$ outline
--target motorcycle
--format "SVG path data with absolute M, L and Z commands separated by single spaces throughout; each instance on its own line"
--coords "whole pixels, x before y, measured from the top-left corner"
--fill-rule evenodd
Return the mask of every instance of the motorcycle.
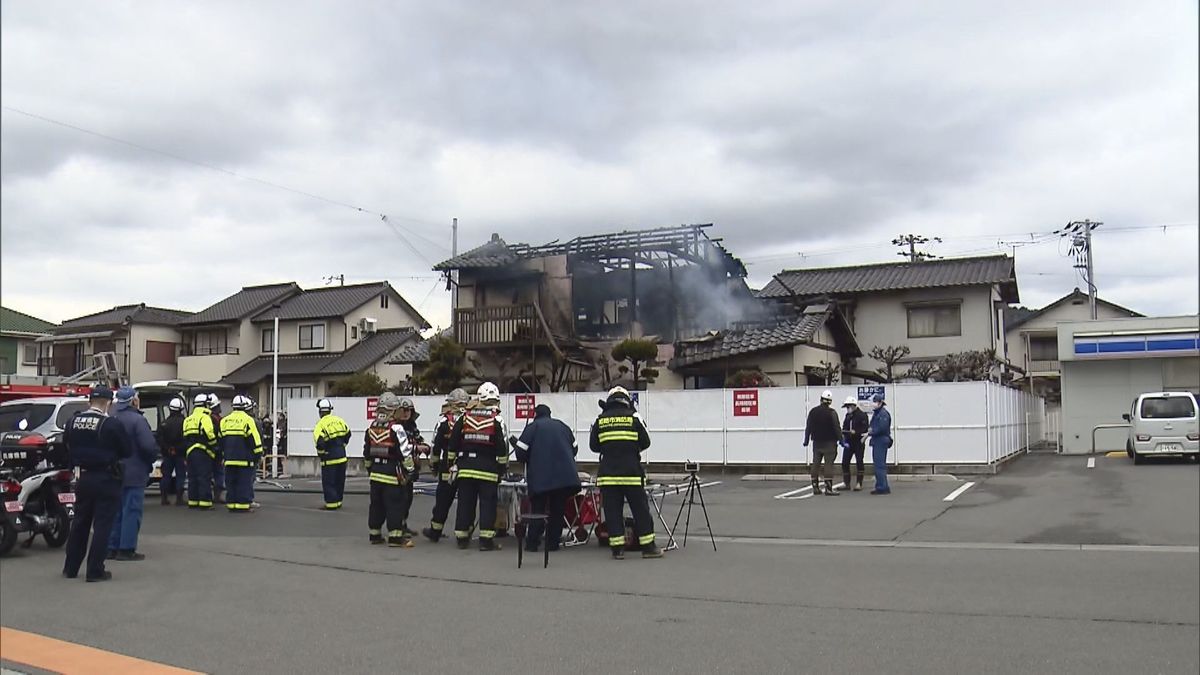
M 15 545 L 20 534 L 28 532 L 29 538 L 22 545 L 28 549 L 38 535 L 42 536 L 50 548 L 60 548 L 66 543 L 74 513 L 74 473 L 66 468 L 66 452 L 59 435 L 53 434 L 49 437 L 29 432 L 8 432 L 0 435 L 0 490 L 4 503 L 4 517 L 0 525 L 0 555 L 8 553 Z

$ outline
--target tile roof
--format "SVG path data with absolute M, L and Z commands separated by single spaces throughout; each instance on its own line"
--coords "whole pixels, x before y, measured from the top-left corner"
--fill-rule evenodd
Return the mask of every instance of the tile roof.
M 294 282 L 244 287 L 236 293 L 216 303 L 196 314 L 180 322 L 180 326 L 187 326 L 238 321 L 270 307 L 273 303 L 301 292 L 300 287 Z
M 279 319 L 285 320 L 312 319 L 342 317 L 365 304 L 385 292 L 389 292 L 400 301 L 406 310 L 420 322 L 422 328 L 428 327 L 428 323 L 421 314 L 385 281 L 372 283 L 311 289 L 306 289 L 284 301 L 279 311 Z M 266 322 L 275 318 L 272 308 L 268 308 L 255 316 L 251 321 L 258 322 Z
M 936 260 L 917 263 L 905 262 L 855 266 L 786 270 L 778 274 L 759 294 L 760 298 L 812 297 L 923 288 L 953 287 L 1000 284 L 1002 298 L 1007 302 L 1019 302 L 1014 261 L 1010 256 L 990 256 Z
M 78 328 L 98 326 L 120 326 L 127 322 L 141 324 L 176 326 L 182 320 L 192 316 L 193 312 L 153 307 L 143 304 L 119 306 L 105 311 L 65 321 L 54 330 L 57 334 L 76 332 Z
M 344 352 L 328 354 L 300 355 L 281 355 L 279 359 L 279 372 L 281 376 L 298 376 L 309 375 L 318 376 L 350 374 L 360 372 L 376 364 L 407 342 L 419 336 L 415 328 L 402 328 L 379 331 L 360 341 Z M 225 382 L 235 385 L 251 385 L 273 376 L 273 360 L 271 356 L 261 356 L 249 362 L 223 378 Z
M 37 334 L 48 334 L 57 326 L 53 323 L 4 307 L 0 307 L 0 332 L 7 332 Z
M 714 360 L 771 349 L 792 346 L 810 341 L 831 316 L 829 311 L 807 313 L 797 319 L 771 327 L 717 333 L 705 338 L 687 340 L 676 343 L 675 356 L 669 365 L 672 369 L 694 365 Z
M 434 271 L 445 271 L 449 270 L 503 267 L 521 259 L 498 234 L 493 234 L 491 240 L 483 245 L 442 262 L 433 267 Z
M 430 358 L 432 342 L 435 338 L 454 337 L 453 328 L 447 328 L 431 338 L 412 343 L 404 347 L 387 363 L 403 365 L 428 363 Z
M 1072 292 L 1040 309 L 1032 310 L 1024 307 L 1006 308 L 1005 313 L 1005 332 L 1010 331 L 1045 313 L 1070 301 L 1074 301 L 1082 303 L 1087 303 L 1089 296 L 1076 287 Z M 1131 318 L 1141 317 L 1145 315 L 1097 297 L 1097 304 L 1106 306 Z

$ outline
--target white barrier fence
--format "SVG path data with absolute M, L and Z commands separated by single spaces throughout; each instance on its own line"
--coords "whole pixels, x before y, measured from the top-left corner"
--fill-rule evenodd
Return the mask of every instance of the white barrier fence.
M 690 459 L 706 464 L 808 464 L 812 450 L 802 446 L 808 409 L 818 404 L 823 387 L 638 392 L 638 407 L 652 435 L 652 446 L 643 456 L 650 463 L 678 463 Z M 889 455 L 889 463 L 914 464 L 992 464 L 1019 452 L 1041 438 L 1045 401 L 1028 393 L 987 382 L 882 384 L 892 417 L 895 444 Z M 580 442 L 580 461 L 589 461 L 588 436 L 602 392 L 502 396 L 502 410 L 512 433 L 519 434 L 527 420 L 517 417 L 537 404 L 549 405 L 554 416 L 573 428 Z M 288 400 L 288 455 L 294 457 L 316 456 L 312 433 L 318 417 L 314 399 Z M 368 398 L 332 398 L 336 413 L 344 418 L 354 433 L 349 455 L 356 457 L 368 422 Z M 420 416 L 418 424 L 430 440 L 444 397 L 420 396 L 412 398 Z M 869 397 L 879 386 L 830 386 L 838 409 L 848 396 L 859 398 L 864 409 L 870 410 Z

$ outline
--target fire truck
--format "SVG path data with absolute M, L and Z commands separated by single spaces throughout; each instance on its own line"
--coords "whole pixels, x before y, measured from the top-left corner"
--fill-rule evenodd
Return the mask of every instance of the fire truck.
M 95 384 L 103 383 L 115 389 L 123 385 L 114 352 L 104 352 L 92 356 L 93 363 L 91 367 L 67 377 L 59 378 L 39 378 L 41 383 L 23 383 L 10 376 L 6 376 L 0 383 L 0 402 L 25 398 L 74 396 L 87 396 Z

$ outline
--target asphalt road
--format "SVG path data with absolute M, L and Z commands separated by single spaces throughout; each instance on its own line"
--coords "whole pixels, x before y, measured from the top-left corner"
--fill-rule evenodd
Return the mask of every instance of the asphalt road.
M 659 560 L 612 561 L 592 544 L 562 551 L 542 570 L 539 557 L 518 571 L 511 538 L 501 552 L 457 551 L 450 541 L 403 551 L 366 545 L 365 497 L 352 497 L 342 513 L 321 512 L 319 495 L 260 494 L 263 510 L 243 517 L 149 505 L 141 548 L 150 558 L 142 563 L 109 563 L 115 581 L 92 585 L 60 579 L 61 554 L 40 544 L 0 562 L 0 624 L 209 673 L 358 672 L 385 668 L 415 672 L 896 672 L 1195 673 L 1200 667 L 1200 556 L 1197 552 L 1200 473 L 1194 464 L 1158 463 L 1134 468 L 1127 461 L 1100 457 L 1092 470 L 1083 458 L 1031 457 L 943 502 L 963 482 L 898 482 L 891 498 L 855 493 L 826 497 L 775 499 L 804 484 L 739 482 L 725 477 L 704 491 L 719 549 L 711 550 L 697 504 L 687 547 Z M 413 522 L 426 520 L 431 500 L 418 498 Z

